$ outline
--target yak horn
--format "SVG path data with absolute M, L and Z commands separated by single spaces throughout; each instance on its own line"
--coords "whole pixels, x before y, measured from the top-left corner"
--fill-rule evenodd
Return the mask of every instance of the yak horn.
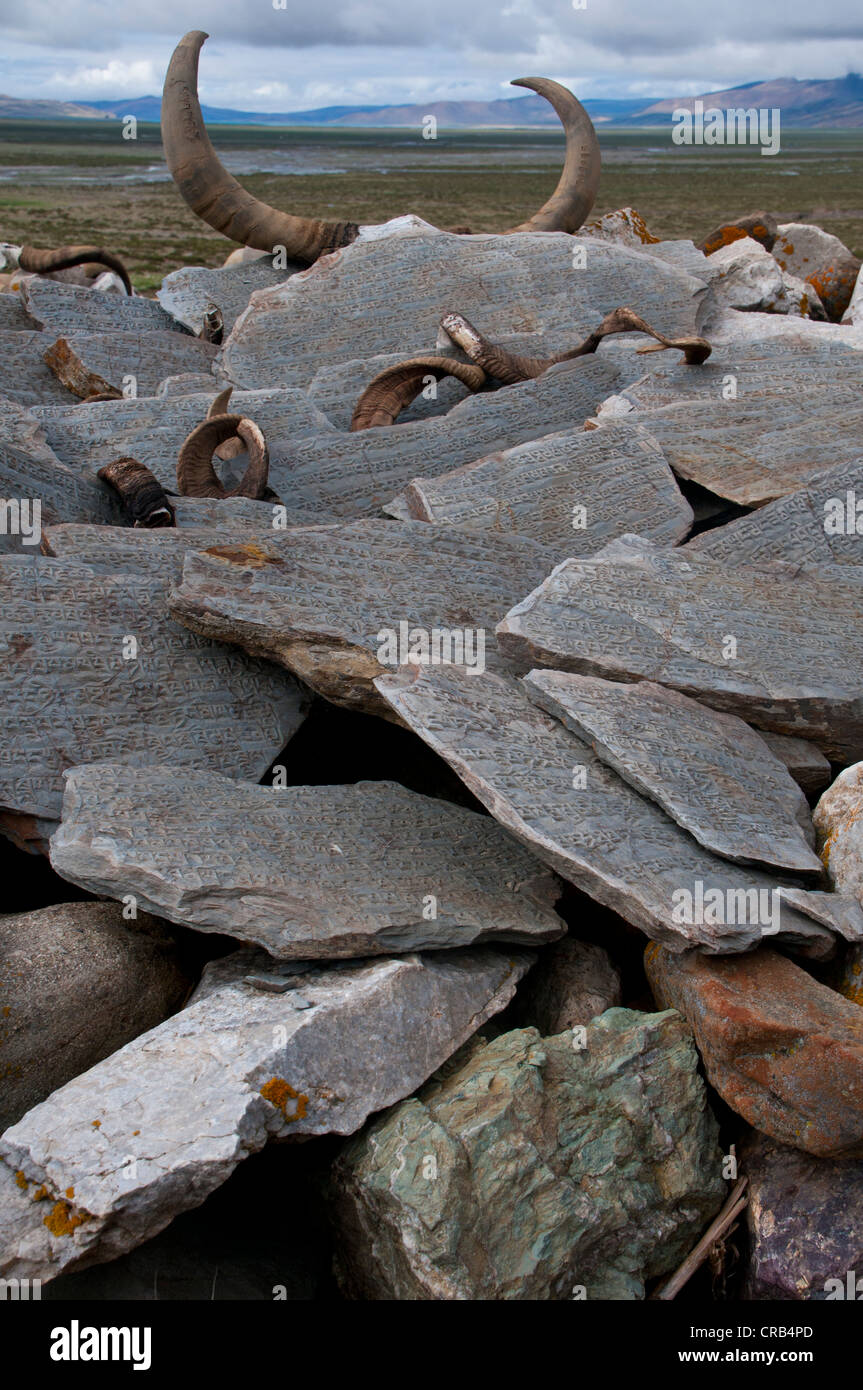
M 333 223 L 293 216 L 256 199 L 223 167 L 208 137 L 197 94 L 198 61 L 201 47 L 209 35 L 200 31 L 190 31 L 177 45 L 168 68 L 163 92 L 162 137 L 166 161 L 179 192 L 191 209 L 218 232 L 241 244 L 271 253 L 283 245 L 288 257 L 311 265 L 320 255 L 351 243 L 358 236 L 358 224 L 342 222 Z
M 177 473 L 178 491 L 185 496 L 224 499 L 234 497 L 242 497 L 260 500 L 263 496 L 268 483 L 269 455 L 265 439 L 259 427 L 250 419 L 237 415 L 219 415 L 205 420 L 192 431 L 182 445 L 178 456 Z M 241 482 L 231 491 L 226 490 L 213 468 L 213 454 L 224 442 L 238 436 L 249 454 L 249 462 Z
M 131 457 L 121 457 L 98 470 L 97 476 L 109 485 L 118 495 L 126 512 L 136 528 L 163 528 L 176 526 L 176 518 L 174 510 L 160 483 L 147 467 Z
M 128 296 L 133 294 L 130 278 L 125 267 L 118 257 L 101 248 L 90 246 L 62 246 L 52 250 L 40 251 L 28 245 L 21 247 L 18 259 L 18 267 L 23 271 L 44 274 L 48 274 L 90 263 L 110 267 L 121 279 Z
M 553 107 L 563 126 L 566 139 L 566 151 L 564 165 L 557 187 L 547 202 L 526 222 L 510 230 L 514 232 L 575 232 L 582 226 L 590 213 L 597 195 L 601 169 L 601 154 L 595 130 L 589 116 L 582 105 L 568 89 L 551 79 L 532 77 L 514 80 L 511 84 L 529 88 L 545 98 Z
M 440 380 L 447 376 L 453 376 L 476 392 L 486 383 L 486 373 L 481 367 L 449 358 L 431 357 L 418 357 L 394 365 L 376 376 L 363 392 L 356 405 L 349 430 L 358 431 L 375 427 L 392 425 L 402 411 L 408 407 L 424 387 L 428 375 Z
M 498 382 L 508 385 L 539 377 L 553 365 L 594 353 L 604 338 L 618 333 L 637 332 L 645 333 L 656 340 L 656 346 L 650 345 L 638 349 L 639 353 L 676 349 L 682 351 L 687 365 L 702 364 L 711 354 L 712 348 L 707 340 L 699 337 L 668 338 L 654 330 L 646 321 L 629 308 L 621 307 L 606 315 L 598 327 L 575 348 L 544 358 L 527 357 L 512 353 L 490 341 L 459 313 L 448 313 L 441 321 L 442 327 L 471 360 Z
M 227 461 L 237 456 L 245 450 L 245 445 L 242 439 L 236 436 L 232 436 L 215 449 L 215 456 L 223 461 Z M 228 413 L 228 408 L 233 389 L 232 385 L 217 395 L 209 407 L 206 419 L 211 419 Z

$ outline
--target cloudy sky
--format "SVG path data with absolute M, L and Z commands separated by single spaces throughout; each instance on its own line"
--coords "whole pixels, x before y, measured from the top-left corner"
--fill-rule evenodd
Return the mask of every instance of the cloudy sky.
M 863 69 L 863 5 L 857 0 L 782 0 L 782 5 L 733 0 L 715 4 L 686 0 L 323 0 L 91 0 L 0 0 L 3 64 L 0 88 L 7 95 L 73 100 L 130 97 L 159 92 L 173 45 L 186 29 L 202 28 L 211 35 L 201 60 L 201 97 L 209 104 L 264 111 L 296 110 L 336 103 L 363 104 L 516 96 L 507 79 L 537 73 L 562 80 L 582 97 L 691 95 L 769 77 L 834 77 Z

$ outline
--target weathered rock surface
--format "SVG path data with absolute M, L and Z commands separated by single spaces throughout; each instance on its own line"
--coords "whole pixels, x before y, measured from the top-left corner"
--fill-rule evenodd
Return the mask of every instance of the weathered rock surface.
M 200 333 L 205 315 L 212 304 L 221 310 L 224 338 L 228 337 L 239 315 L 246 309 L 253 293 L 259 290 L 272 288 L 284 282 L 288 275 L 304 268 L 298 263 L 291 263 L 288 270 L 274 270 L 272 257 L 264 256 L 237 266 L 214 268 L 191 266 L 183 267 L 167 275 L 155 295 L 164 312 L 193 333 Z
M 215 773 L 154 766 L 138 770 L 130 787 L 128 769 L 121 764 L 99 763 L 67 772 L 62 823 L 50 845 L 52 866 L 61 876 L 95 893 L 120 898 L 131 892 L 142 908 L 200 931 L 221 932 L 263 947 L 277 958 L 334 958 L 471 945 L 486 940 L 543 943 L 563 933 L 565 927 L 552 908 L 560 889 L 552 875 L 488 817 L 441 800 L 419 795 L 393 782 L 366 782 L 353 785 L 272 788 L 234 781 Z
M 829 783 L 831 776 L 831 766 L 829 761 L 814 745 L 802 739 L 771 733 L 764 731 L 760 735 L 776 757 L 784 762 L 789 772 L 807 796 L 811 796 L 819 792 Z
M 356 1131 L 370 1114 L 408 1096 L 487 1019 L 507 1005 L 532 956 L 484 948 L 314 969 L 302 975 L 302 992 L 271 993 L 244 982 L 251 969 L 268 965 L 263 953 L 243 951 L 218 963 L 217 983 L 199 990 L 185 1009 L 60 1089 L 0 1137 L 0 1275 L 50 1279 L 63 1271 L 112 1259 L 158 1233 L 179 1213 L 200 1204 L 245 1157 L 273 1138 Z
M 825 1300 L 850 1297 L 860 1299 L 856 1281 L 863 1266 L 863 1162 L 815 1158 L 756 1134 L 747 1141 L 741 1153 L 742 1167 L 749 1180 L 746 1219 L 751 1247 L 744 1291 L 748 1300 Z M 848 1294 L 848 1273 L 855 1289 Z
M 18 294 L 3 291 L 0 295 L 0 330 L 29 331 L 38 331 L 39 325 L 30 315 Z
M 79 476 L 56 461 L 45 460 L 39 451 L 35 455 L 4 441 L 0 441 L 0 494 L 6 506 L 0 511 L 0 553 L 37 554 L 44 528 L 55 522 L 74 520 L 107 524 L 121 523 L 123 519 L 118 500 L 99 482 Z
M 0 698 L 4 710 L 5 736 L 0 747 L 0 807 L 46 818 L 59 818 L 65 769 L 109 754 L 132 767 L 161 762 L 181 766 L 217 766 L 227 774 L 258 779 L 304 719 L 305 701 L 295 682 L 273 666 L 194 637 L 170 620 L 165 602 L 170 576 L 134 564 L 111 575 L 66 558 L 3 556 L 0 560 Z
M 635 208 L 628 206 L 605 214 L 599 218 L 586 224 L 581 231 L 582 236 L 596 237 L 602 240 L 619 242 L 638 251 L 652 244 L 659 244 L 660 240 L 650 232 L 643 217 Z
M 820 853 L 830 884 L 837 892 L 852 896 L 863 904 L 863 762 L 859 762 L 842 771 L 820 799 L 813 814 Z
M 191 983 L 181 967 L 173 940 L 161 924 L 140 913 L 135 921 L 124 920 L 122 907 L 113 903 L 77 902 L 47 907 L 24 914 L 0 915 L 0 1132 L 53 1091 L 163 1020 L 181 1005 Z
M 436 478 L 415 478 L 402 495 L 409 516 L 423 521 L 444 523 L 467 529 L 526 535 L 548 546 L 558 560 L 580 553 L 591 553 L 619 535 L 635 530 L 658 543 L 675 544 L 687 535 L 693 519 L 692 510 L 680 492 L 663 453 L 645 430 L 608 429 L 559 433 L 523 444 L 467 465 Z
M 571 1034 L 542 1038 L 534 1027 L 508 1033 L 489 1042 L 478 1040 L 415 1097 L 402 1103 L 350 1143 L 333 1167 L 330 1186 L 343 1277 L 349 1294 L 362 1299 L 458 1301 L 493 1300 L 643 1299 L 644 1281 L 671 1270 L 688 1251 L 721 1204 L 723 1195 L 717 1124 L 708 1110 L 696 1052 L 684 1024 L 674 1013 L 646 1015 L 614 1008 L 588 1026 L 586 1047 L 576 1052 Z
M 785 957 L 764 947 L 746 956 L 719 958 L 693 952 L 676 956 L 652 944 L 646 951 L 646 970 L 659 1007 L 676 1008 L 691 1025 L 709 1080 L 729 1106 L 760 1131 L 779 1142 L 822 1158 L 863 1157 L 863 1009 L 817 981 Z
M 811 283 L 818 294 L 830 318 L 838 322 L 849 305 L 861 263 L 838 238 L 814 225 L 801 223 L 780 224 L 772 255 L 783 269 Z
M 268 537 L 273 534 L 271 504 L 252 502 L 249 498 L 236 500 L 248 500 L 250 506 L 262 510 L 254 515 L 240 510 L 232 515 L 227 501 L 222 502 L 222 515 L 210 513 L 211 520 L 200 519 L 200 524 L 194 524 L 194 515 L 185 510 L 184 516 L 189 524 L 179 524 L 174 528 L 137 529 L 130 526 L 100 526 L 81 524 L 47 525 L 43 535 L 43 551 L 46 555 L 72 559 L 108 573 L 115 573 L 118 568 L 146 570 L 164 578 L 166 583 L 178 580 L 181 575 L 184 555 L 213 545 L 247 541 L 253 537 Z
M 729 243 L 712 253 L 711 263 L 720 273 L 713 286 L 714 292 L 719 294 L 730 307 L 741 310 L 768 312 L 788 312 L 789 306 L 785 295 L 782 271 L 773 256 L 761 244 L 746 235 Z
M 134 391 L 125 393 L 144 397 L 153 396 L 162 379 L 177 373 L 204 370 L 214 360 L 217 349 L 211 344 L 172 329 L 144 331 L 135 329 L 107 333 L 75 331 L 51 341 L 53 335 L 45 334 L 43 359 L 60 383 L 82 399 L 90 394 L 128 387 L 134 382 Z
M 846 324 L 860 323 L 863 312 L 863 271 L 858 273 L 851 299 L 842 317 L 841 323 Z
M 517 994 L 515 1008 L 522 1025 L 535 1027 L 543 1036 L 555 1035 L 569 1029 L 584 1027 L 599 1015 L 621 1004 L 621 981 L 619 972 L 608 954 L 602 947 L 568 935 L 561 940 L 543 949 Z
M 43 404 L 67 404 L 71 401 L 70 393 L 61 383 L 43 360 L 43 355 L 50 342 L 50 337 L 36 330 L 30 332 L 8 328 L 0 330 L 0 395 L 27 407 Z
M 656 802 L 704 847 L 731 860 L 821 876 L 822 863 L 813 852 L 814 832 L 806 799 L 784 764 L 774 756 L 757 732 L 738 717 L 720 713 L 680 693 L 645 680 L 630 684 L 557 671 L 533 671 L 524 681 L 529 697 L 592 747 L 593 751 L 635 789 Z
M 729 566 L 696 552 L 656 548 L 636 537 L 614 542 L 597 556 L 566 560 L 497 626 L 498 646 L 515 661 L 621 680 L 647 679 L 673 687 L 720 711 L 733 713 L 760 728 L 810 740 L 832 759 L 845 762 L 863 754 L 863 571 L 833 566 L 824 575 L 784 563 Z
M 817 567 L 835 564 L 863 566 L 863 458 L 821 472 L 804 487 L 728 524 L 695 537 L 684 547 L 719 560 L 734 563 L 753 563 L 772 560 L 785 560 Z
M 85 287 L 61 283 L 39 275 L 26 277 L 22 284 L 21 297 L 29 316 L 44 330 L 52 334 L 45 342 L 46 347 L 59 335 L 82 332 L 91 333 L 182 331 L 178 324 L 154 301 L 145 297 L 95 293 Z
M 837 925 L 825 926 L 807 906 L 807 899 L 820 897 L 798 889 L 793 907 L 775 892 L 780 880 L 711 855 L 652 802 L 643 798 L 595 755 L 589 746 L 531 702 L 521 681 L 495 674 L 471 675 L 452 667 L 382 677 L 376 682 L 379 692 L 406 723 L 446 760 L 499 821 L 564 878 L 676 952 L 693 945 L 720 952 L 748 950 L 766 934 L 775 934 L 799 944 L 829 942 Z M 700 892 L 716 888 L 728 906 L 722 915 L 699 912 Z M 858 908 L 846 930 L 860 938 L 863 920 Z
M 510 333 L 543 333 L 551 351 L 577 345 L 621 299 L 621 285 L 626 285 L 626 298 L 644 318 L 669 336 L 693 333 L 705 286 L 703 281 L 641 252 L 593 238 L 533 234 L 460 236 L 415 223 L 371 237 L 365 235 L 274 289 L 259 292 L 236 323 L 220 357 L 219 371 L 237 386 L 308 385 L 320 368 L 357 358 L 357 344 L 362 343 L 368 356 L 394 352 L 406 357 L 433 348 L 443 313 L 453 310 L 462 313 L 493 340 Z
M 548 573 L 555 561 L 548 549 L 525 537 L 473 533 L 415 522 L 362 521 L 341 526 L 298 529 L 242 545 L 215 545 L 205 552 L 186 556 L 182 581 L 170 598 L 170 612 L 193 632 L 233 643 L 283 664 L 332 702 L 381 713 L 387 709 L 374 690 L 374 677 L 424 651 L 426 661 L 455 660 L 472 667 L 501 666 L 493 636 L 494 626 L 514 596 Z

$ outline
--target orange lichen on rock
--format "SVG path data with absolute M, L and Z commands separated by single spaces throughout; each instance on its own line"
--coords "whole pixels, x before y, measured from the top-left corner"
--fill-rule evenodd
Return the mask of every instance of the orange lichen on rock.
M 297 1091 L 288 1083 L 281 1078 L 273 1077 L 259 1090 L 262 1097 L 281 1110 L 286 1121 L 292 1122 L 305 1117 L 308 1104 L 308 1096 Z M 296 1101 L 296 1107 L 294 1113 L 288 1113 L 287 1106 L 289 1101 Z
M 27 1180 L 22 1170 L 18 1170 L 15 1174 L 15 1181 L 17 1186 L 26 1192 L 28 1184 Z
M 66 1201 L 58 1200 L 44 1219 L 43 1223 L 53 1235 L 58 1237 L 71 1235 L 78 1227 L 90 1219 L 90 1214 L 82 1210 L 77 1210 Z

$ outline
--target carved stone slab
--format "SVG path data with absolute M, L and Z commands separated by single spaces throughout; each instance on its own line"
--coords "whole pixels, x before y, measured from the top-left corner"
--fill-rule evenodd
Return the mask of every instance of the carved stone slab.
M 62 825 L 51 841 L 51 861 L 57 873 L 94 893 L 119 898 L 133 893 L 140 907 L 200 931 L 225 933 L 264 948 L 277 958 L 335 958 L 472 945 L 488 939 L 540 944 L 563 934 L 565 926 L 551 908 L 559 892 L 554 877 L 490 818 L 441 800 L 416 794 L 393 782 L 367 782 L 349 786 L 269 787 L 234 781 L 218 774 L 171 767 L 138 768 L 132 776 L 123 764 L 98 763 L 67 772 Z
M 282 671 L 239 652 L 195 638 L 169 619 L 165 596 L 171 574 L 158 574 L 153 567 L 105 573 L 71 560 L 6 555 L 0 561 L 0 686 L 5 732 L 0 748 L 0 807 L 48 818 L 59 818 L 65 769 L 108 755 L 133 767 L 162 762 L 178 766 L 218 766 L 224 773 L 257 780 L 303 721 L 304 700 L 294 681 Z
M 43 360 L 43 354 L 52 341 L 50 336 L 35 330 L 33 332 L 11 329 L 0 329 L 0 395 L 27 407 L 43 404 L 68 404 L 72 398 L 68 389 L 62 385 Z
M 364 236 L 272 290 L 259 292 L 238 320 L 223 350 L 219 368 L 229 380 L 245 388 L 278 384 L 308 386 L 321 367 L 383 353 L 408 355 L 434 347 L 443 313 L 457 309 L 492 339 L 515 333 L 565 333 L 568 345 L 574 346 L 620 302 L 632 303 L 649 322 L 668 335 L 693 333 L 705 283 L 634 249 L 564 234 L 534 234 L 461 236 L 414 227 L 382 238 Z
M 97 333 L 123 331 L 141 332 L 160 331 L 182 331 L 178 324 L 153 300 L 144 297 L 95 292 L 84 287 L 57 282 L 34 274 L 22 281 L 21 296 L 26 309 L 38 325 L 54 336 L 78 332 Z
M 817 566 L 826 564 L 863 565 L 863 447 L 862 443 L 857 459 L 820 473 L 806 486 L 743 517 L 694 538 L 685 548 L 731 564 L 783 560 Z
M 647 679 L 671 686 L 721 711 L 736 714 L 758 727 L 811 740 L 828 756 L 844 763 L 863 757 L 863 572 L 835 565 L 823 575 L 782 563 L 730 567 L 695 552 L 658 549 L 634 537 L 631 547 L 618 540 L 597 557 L 564 561 L 546 581 L 507 615 L 497 630 L 500 648 L 518 662 L 625 680 Z
M 532 671 L 524 680 L 529 697 L 590 745 L 596 754 L 636 790 L 655 801 L 705 848 L 739 863 L 761 863 L 779 869 L 822 876 L 822 863 L 813 851 L 814 831 L 805 797 L 783 763 L 773 755 L 757 732 L 736 716 L 719 713 L 678 692 L 649 682 L 621 683 L 556 671 Z
M 762 731 L 761 736 L 771 750 L 787 767 L 790 774 L 807 796 L 817 794 L 827 786 L 831 779 L 831 764 L 815 745 L 802 739 Z
M 663 453 L 645 430 L 610 427 L 598 430 L 561 433 L 528 442 L 437 477 L 415 479 L 401 496 L 412 518 L 443 523 L 468 529 L 527 535 L 547 545 L 559 560 L 580 553 L 590 554 L 619 535 L 633 530 L 659 543 L 676 543 L 687 535 L 693 519 L 692 510 L 680 492 Z
M 386 709 L 375 692 L 373 678 L 414 657 L 434 664 L 447 658 L 478 669 L 501 664 L 493 636 L 494 626 L 512 598 L 548 573 L 554 561 L 546 548 L 524 537 L 477 534 L 416 522 L 363 521 L 342 526 L 299 529 L 240 545 L 219 545 L 185 558 L 182 582 L 170 597 L 170 613 L 194 632 L 245 647 L 291 669 L 316 691 L 336 703 L 377 712 Z
M 180 579 L 184 555 L 218 544 L 243 543 L 253 537 L 272 536 L 272 507 L 268 504 L 250 503 L 264 511 L 262 516 L 227 515 L 197 524 L 178 524 L 177 528 L 137 529 L 129 525 L 93 525 L 79 524 L 49 525 L 44 530 L 43 552 L 48 555 L 72 559 L 108 573 L 114 573 L 121 568 L 134 573 L 145 569 L 156 577 L 163 576 L 166 584 Z
M 43 358 L 62 384 L 82 399 L 88 394 L 124 388 L 133 377 L 137 396 L 153 396 L 162 379 L 177 373 L 205 371 L 216 355 L 216 348 L 209 343 L 171 330 L 125 330 L 108 332 L 72 332 L 53 340 L 53 334 L 45 334 Z
M 210 305 L 216 305 L 222 312 L 224 337 L 228 336 L 238 316 L 248 305 L 253 292 L 282 284 L 291 273 L 304 268 L 298 263 L 291 263 L 289 270 L 274 270 L 271 257 L 265 257 L 238 266 L 214 268 L 186 266 L 172 272 L 164 279 L 156 297 L 165 313 L 195 334 L 200 333 L 204 315 Z
M 0 440 L 0 496 L 4 505 L 0 509 L 0 552 L 37 555 L 45 528 L 52 523 L 67 520 L 121 524 L 123 519 L 118 500 L 98 481 L 80 477 L 56 462 L 52 463 Z
M 591 747 L 531 702 L 522 681 L 492 673 L 470 677 L 453 667 L 380 677 L 376 688 L 402 719 L 451 766 L 494 816 L 545 862 L 580 889 L 676 952 L 695 946 L 717 953 L 746 951 L 767 934 L 817 946 L 830 940 L 827 929 L 806 912 L 804 891 L 793 907 L 774 892 L 782 880 L 711 855 L 654 803 L 642 797 L 596 756 Z M 722 912 L 704 909 L 705 895 L 712 890 L 722 895 Z M 857 928 L 863 932 L 863 913 Z
M 533 958 L 530 953 L 480 949 L 329 966 L 302 975 L 302 992 L 271 993 L 244 982 L 251 969 L 268 967 L 263 953 L 243 951 L 214 964 L 188 1007 L 60 1089 L 0 1137 L 0 1275 L 50 1280 L 63 1271 L 113 1259 L 158 1233 L 180 1212 L 197 1206 L 227 1179 L 241 1161 L 273 1138 L 355 1132 L 369 1115 L 409 1095 L 485 1021 L 506 1006 Z
M 14 330 L 37 331 L 39 326 L 27 311 L 19 296 L 12 292 L 1 292 L 0 297 L 0 331 Z

